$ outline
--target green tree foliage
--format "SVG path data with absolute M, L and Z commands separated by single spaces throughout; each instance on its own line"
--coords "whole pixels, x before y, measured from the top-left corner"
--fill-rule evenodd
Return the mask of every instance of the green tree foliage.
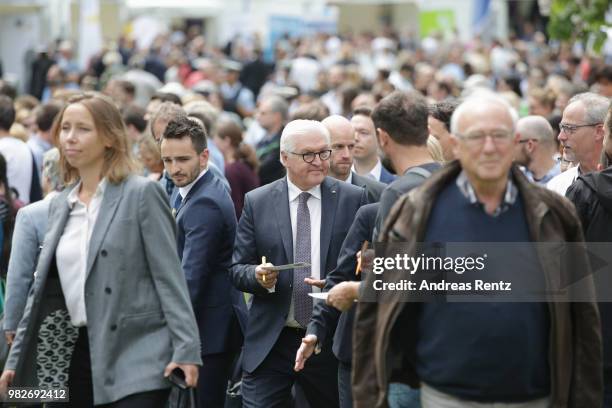
M 589 47 L 598 54 L 607 37 L 606 29 L 612 27 L 606 20 L 606 13 L 612 11 L 612 0 L 552 0 L 550 12 L 550 18 L 547 29 L 548 33 L 551 38 L 562 41 L 573 42 L 578 41 L 582 42 L 586 49 Z

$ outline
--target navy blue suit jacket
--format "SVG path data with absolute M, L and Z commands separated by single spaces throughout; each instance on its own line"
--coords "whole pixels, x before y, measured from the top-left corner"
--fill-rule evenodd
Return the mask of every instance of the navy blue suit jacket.
M 176 220 L 178 228 L 177 239 L 178 251 L 199 330 L 202 346 L 202 355 L 206 355 L 228 351 L 238 348 L 242 340 L 240 331 L 237 327 L 236 317 L 242 314 L 246 315 L 246 306 L 242 297 L 231 285 L 229 273 L 236 230 L 236 219 L 233 203 L 222 181 L 208 170 L 195 184 L 184 199 L 176 214 Z M 178 192 L 177 188 L 171 200 L 174 201 Z
M 337 267 L 326 276 L 324 292 L 327 292 L 338 283 L 346 281 L 359 281 L 361 276 L 355 276 L 356 264 L 356 254 L 361 248 L 363 242 L 367 240 L 371 243 L 371 239 L 375 224 L 379 203 L 372 203 L 360 208 L 341 248 Z M 322 302 L 318 302 L 314 307 L 312 319 L 307 330 L 308 334 L 316 334 L 319 344 L 324 344 L 329 336 L 335 332 L 333 340 L 333 351 L 335 356 L 344 363 L 350 363 L 352 359 L 352 330 L 355 312 L 355 306 L 345 312 L 341 313 L 337 309 Z
M 255 275 L 256 266 L 260 264 L 262 256 L 266 256 L 268 262 L 278 265 L 292 263 L 294 254 L 287 181 L 283 178 L 247 193 L 237 232 L 233 258 L 232 277 L 235 286 L 240 290 L 254 294 L 243 351 L 243 369 L 249 373 L 254 371 L 267 356 L 278 338 L 285 324 L 289 310 L 292 295 L 293 271 L 289 270 L 280 272 L 274 293 L 270 293 L 257 282 Z M 335 269 L 340 248 L 359 207 L 368 201 L 364 189 L 327 177 L 321 185 L 322 198 L 320 244 L 321 275 L 323 279 L 327 272 Z
M 380 180 L 379 181 L 385 184 L 389 184 L 395 180 L 396 176 L 391 173 L 383 166 L 381 172 Z

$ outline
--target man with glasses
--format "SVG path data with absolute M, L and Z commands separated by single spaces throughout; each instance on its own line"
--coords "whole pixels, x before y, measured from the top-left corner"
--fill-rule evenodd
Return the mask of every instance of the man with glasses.
M 332 353 L 331 338 L 316 348 L 322 351 L 310 358 L 308 367 L 298 373 L 294 371 L 295 357 L 313 310 L 313 298 L 307 295 L 314 289 L 307 281 L 325 279 L 326 274 L 335 268 L 342 243 L 360 206 L 367 202 L 364 189 L 326 176 L 329 170 L 329 161 L 332 154 L 329 131 L 320 122 L 308 120 L 296 120 L 287 124 L 282 133 L 280 143 L 280 159 L 287 172 L 286 177 L 249 192 L 245 197 L 243 214 L 239 222 L 234 249 L 231 277 L 234 284 L 239 290 L 254 294 L 243 351 L 243 402 L 245 407 L 284 407 L 290 402 L 292 385 L 296 382 L 301 386 L 310 404 L 317 407 L 334 407 L 338 406 L 337 362 Z M 274 266 L 305 261 L 309 266 L 278 271 Z
M 353 351 L 353 394 L 356 408 L 382 407 L 391 378 L 398 378 L 410 385 L 421 387 L 421 407 L 426 408 L 506 408 L 597 407 L 601 401 L 601 344 L 598 314 L 593 300 L 578 303 L 564 302 L 478 302 L 479 294 L 469 294 L 464 302 L 446 301 L 446 291 L 425 303 L 410 291 L 377 290 L 376 302 L 368 302 L 374 286 L 399 284 L 408 274 L 388 271 L 382 274 L 366 273 L 356 315 Z M 486 274 L 497 274 L 509 262 L 512 273 L 506 278 L 512 282 L 516 275 L 528 276 L 550 290 L 549 281 L 559 279 L 559 261 L 568 271 L 585 273 L 584 288 L 592 294 L 593 288 L 586 251 L 581 247 L 564 256 L 546 250 L 545 246 L 524 246 L 518 257 L 510 243 L 526 242 L 579 242 L 583 240 L 575 210 L 567 201 L 528 181 L 513 163 L 514 152 L 519 136 L 515 133 L 516 113 L 506 102 L 493 95 L 467 98 L 455 111 L 451 121 L 453 150 L 457 160 L 431 176 L 421 187 L 402 197 L 391 212 L 380 235 L 380 242 L 402 244 L 410 258 L 419 255 L 417 243 L 444 245 L 451 242 L 508 243 L 508 252 L 488 257 L 485 263 Z M 460 282 L 469 282 L 473 278 L 466 273 L 458 278 Z M 435 297 L 436 291 L 420 293 Z
M 557 148 L 554 138 L 554 133 L 550 124 L 544 117 L 535 115 L 522 118 L 517 122 L 516 131 L 519 136 L 518 144 L 516 145 L 515 162 L 523 166 L 526 177 L 537 184 L 544 185 L 554 177 L 561 173 L 560 164 L 554 158 Z
M 568 188 L 566 196 L 576 207 L 581 223 L 586 241 L 598 243 L 612 243 L 612 163 L 610 159 L 612 155 L 612 105 L 611 103 L 605 122 L 605 135 L 600 167 L 601 171 L 579 176 L 576 182 Z M 603 408 L 612 408 L 612 303 L 608 302 L 608 291 L 612 284 L 612 268 L 609 264 L 597 272 L 594 277 L 600 301 L 598 304 L 600 313 L 602 327 L 604 392 Z
M 570 99 L 567 106 L 563 112 L 558 138 L 562 145 L 564 158 L 571 162 L 577 163 L 577 165 L 558 175 L 548 182 L 546 187 L 564 196 L 568 188 L 576 179 L 580 175 L 595 171 L 600 157 L 604 134 L 603 123 L 608 109 L 609 99 L 594 93 L 588 92 L 576 95 Z

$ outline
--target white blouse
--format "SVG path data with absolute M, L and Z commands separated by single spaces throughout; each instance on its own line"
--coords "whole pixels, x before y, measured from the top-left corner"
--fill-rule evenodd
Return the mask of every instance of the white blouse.
M 56 258 L 59 277 L 67 308 L 73 325 L 78 327 L 87 326 L 87 319 L 84 295 L 89 244 L 102 201 L 107 179 L 103 179 L 99 184 L 88 206 L 80 200 L 78 195 L 81 185 L 80 181 L 72 190 L 66 199 L 71 210 L 64 230 L 56 249 Z

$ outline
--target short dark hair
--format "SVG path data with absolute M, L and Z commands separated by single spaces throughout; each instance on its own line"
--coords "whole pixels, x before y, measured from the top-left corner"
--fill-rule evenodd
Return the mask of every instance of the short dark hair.
M 293 112 L 290 118 L 290 121 L 301 119 L 308 120 L 312 120 L 321 121 L 330 115 L 329 109 L 324 103 L 319 100 L 315 100 L 302 105 Z
M 443 101 L 430 105 L 429 110 L 429 115 L 436 119 L 444 124 L 446 131 L 450 132 L 450 123 L 452 115 L 455 109 L 459 104 L 455 102 Z
M 9 131 L 15 120 L 16 113 L 14 107 L 13 100 L 9 97 L 5 95 L 0 95 L 0 129 L 7 131 Z
M 595 73 L 595 81 L 598 82 L 603 81 L 612 82 L 612 65 L 605 65 Z
M 355 116 L 359 115 L 369 117 L 371 117 L 372 113 L 372 109 L 368 107 L 362 106 L 355 109 L 354 108 L 352 115 Z
M 36 124 L 39 130 L 45 132 L 50 130 L 53 124 L 55 119 L 59 113 L 62 109 L 61 105 L 55 102 L 50 102 L 37 106 L 34 111 Z
M 122 114 L 123 121 L 125 122 L 126 126 L 132 125 L 141 133 L 145 131 L 147 127 L 147 122 L 144 118 L 146 111 L 138 105 L 132 104 L 127 106 L 124 110 Z
M 17 95 L 17 91 L 15 87 L 10 84 L 6 81 L 2 80 L 0 80 L 0 95 L 8 96 L 11 100 L 12 100 L 16 99 Z
M 188 136 L 191 140 L 195 151 L 199 154 L 205 149 L 207 148 L 207 144 L 206 133 L 203 127 L 197 122 L 185 116 L 179 116 L 168 123 L 163 135 L 163 139 L 181 139 Z
M 415 91 L 404 92 L 402 91 L 394 91 L 379 102 L 374 109 L 371 116 L 376 128 L 386 131 L 395 142 L 402 145 L 411 145 L 422 146 L 427 143 L 428 135 L 428 106 L 425 98 L 419 93 Z
M 152 101 L 155 100 L 159 100 L 163 103 L 164 102 L 171 102 L 177 105 L 182 106 L 182 104 L 181 99 L 177 95 L 172 93 L 160 92 L 159 91 L 154 93 L 150 100 Z

